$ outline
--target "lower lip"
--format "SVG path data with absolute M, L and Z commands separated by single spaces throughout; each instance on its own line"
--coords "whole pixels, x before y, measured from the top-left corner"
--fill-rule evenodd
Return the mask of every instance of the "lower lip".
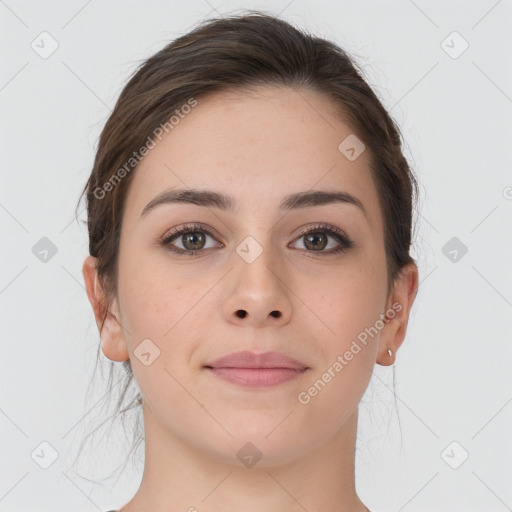
M 259 388 L 265 388 L 274 386 L 296 379 L 304 373 L 306 369 L 299 370 L 286 368 L 209 368 L 209 370 L 222 379 L 227 381 L 244 387 Z

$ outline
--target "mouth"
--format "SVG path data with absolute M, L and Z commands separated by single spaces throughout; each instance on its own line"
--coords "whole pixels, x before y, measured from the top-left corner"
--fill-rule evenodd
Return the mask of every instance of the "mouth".
M 242 351 L 223 357 L 205 365 L 204 368 L 220 379 L 247 388 L 266 388 L 276 386 L 296 379 L 305 373 L 310 368 L 302 363 L 283 354 L 275 352 L 269 352 L 257 354 L 247 351 Z

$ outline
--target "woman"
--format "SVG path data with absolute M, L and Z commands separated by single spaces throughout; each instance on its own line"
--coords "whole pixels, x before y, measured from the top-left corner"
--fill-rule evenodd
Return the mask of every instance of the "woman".
M 416 181 L 402 153 L 399 130 L 346 53 L 331 42 L 308 35 L 277 18 L 252 11 L 245 15 L 207 21 L 147 59 L 127 84 L 101 134 L 94 166 L 86 187 L 90 254 L 83 264 L 84 279 L 101 337 L 103 354 L 112 361 L 122 362 L 138 384 L 144 422 L 145 452 L 144 471 L 139 491 L 120 511 L 312 511 L 361 512 L 369 510 L 357 496 L 354 475 L 354 458 L 359 402 L 367 387 L 375 364 L 392 365 L 405 336 L 409 313 L 417 292 L 418 268 L 410 255 L 412 210 Z

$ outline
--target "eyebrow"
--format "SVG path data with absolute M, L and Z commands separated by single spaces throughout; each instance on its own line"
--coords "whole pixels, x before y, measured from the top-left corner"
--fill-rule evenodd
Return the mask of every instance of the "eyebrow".
M 176 189 L 164 191 L 149 202 L 143 209 L 140 216 L 142 218 L 157 207 L 166 204 L 175 204 L 179 203 L 190 204 L 211 208 L 211 207 L 230 212 L 234 212 L 237 202 L 234 196 L 227 195 L 217 192 L 209 190 L 202 190 L 190 189 Z M 330 204 L 342 203 L 354 205 L 360 209 L 368 220 L 368 215 L 361 201 L 354 196 L 346 192 L 340 191 L 329 191 L 316 190 L 296 193 L 286 196 L 279 205 L 280 210 L 285 212 L 301 208 L 318 206 Z

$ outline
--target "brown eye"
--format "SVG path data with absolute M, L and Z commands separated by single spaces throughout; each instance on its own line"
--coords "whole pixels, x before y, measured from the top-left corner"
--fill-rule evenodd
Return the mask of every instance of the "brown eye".
M 202 249 L 205 243 L 206 238 L 202 232 L 194 232 L 192 233 L 186 233 L 181 235 L 181 241 L 185 248 L 191 250 L 195 250 Z
M 341 230 L 326 224 L 302 230 L 299 236 L 296 240 L 302 240 L 303 246 L 307 252 L 317 252 L 321 254 L 334 254 L 344 252 L 353 246 L 352 240 Z M 328 248 L 331 250 L 324 250 Z
M 311 233 L 303 237 L 305 241 L 305 245 L 308 249 L 315 250 L 322 250 L 326 247 L 328 242 L 327 237 L 324 233 L 318 232 L 320 233 Z
M 212 233 L 207 229 L 199 225 L 189 225 L 175 229 L 167 236 L 162 239 L 161 244 L 173 252 L 179 254 L 194 255 L 213 247 L 222 247 L 222 244 L 217 243 Z M 215 241 L 208 246 L 207 247 L 208 238 L 209 238 Z

